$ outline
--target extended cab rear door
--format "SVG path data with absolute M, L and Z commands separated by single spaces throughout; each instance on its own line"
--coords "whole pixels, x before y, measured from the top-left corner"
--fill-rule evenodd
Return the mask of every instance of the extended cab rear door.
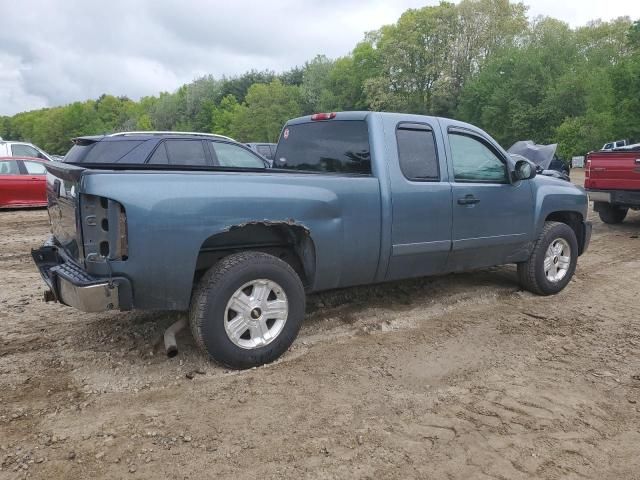
M 427 117 L 416 117 L 415 121 L 399 120 L 393 116 L 386 119 L 385 132 L 392 197 L 392 249 L 387 272 L 387 280 L 435 274 L 444 271 L 451 246 L 451 224 L 452 220 L 451 197 L 451 187 L 449 183 L 443 146 L 438 122 Z

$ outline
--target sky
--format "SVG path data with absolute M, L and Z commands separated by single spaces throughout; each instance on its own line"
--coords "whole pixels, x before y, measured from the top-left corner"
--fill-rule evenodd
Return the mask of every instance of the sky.
M 127 96 L 134 99 L 173 90 L 207 73 L 218 77 L 239 74 L 254 69 L 280 72 L 305 62 L 320 53 L 332 58 L 347 54 L 367 32 L 396 21 L 404 10 L 440 3 L 436 0 L 237 0 L 229 2 L 197 0 L 111 0 L 107 3 L 84 0 L 0 0 L 0 115 L 11 115 L 18 112 L 94 98 L 104 93 Z M 640 20 L 640 0 L 525 0 L 531 17 L 542 15 L 558 18 L 576 27 L 598 18 L 606 20 L 625 15 Z

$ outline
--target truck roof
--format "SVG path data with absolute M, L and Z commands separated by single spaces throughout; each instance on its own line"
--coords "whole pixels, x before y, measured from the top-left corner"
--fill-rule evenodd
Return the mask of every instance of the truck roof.
M 310 122 L 314 120 L 314 115 L 335 115 L 330 119 L 339 120 L 365 120 L 370 116 L 385 118 L 390 118 L 399 121 L 432 122 L 436 122 L 441 119 L 445 119 L 449 123 L 462 128 L 467 128 L 475 131 L 479 129 L 471 124 L 448 118 L 416 114 L 388 112 L 368 111 L 347 111 L 343 112 L 333 112 L 329 114 L 318 114 L 303 116 L 289 120 L 285 125 L 292 125 L 306 123 Z

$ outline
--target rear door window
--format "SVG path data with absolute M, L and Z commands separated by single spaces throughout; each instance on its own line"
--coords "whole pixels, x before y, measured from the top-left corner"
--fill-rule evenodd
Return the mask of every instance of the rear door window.
M 11 160 L 0 160 L 0 175 L 19 175 L 20 173 L 17 161 Z
M 206 166 L 208 165 L 202 140 L 191 140 L 171 139 L 165 141 L 166 152 L 169 160 L 169 164 L 173 165 L 192 166 Z
M 212 141 L 210 144 L 214 152 L 214 156 L 217 160 L 218 165 L 225 167 L 258 168 L 265 168 L 265 164 L 263 160 L 252 152 L 233 144 Z
M 287 169 L 320 172 L 356 174 L 371 174 L 371 160 L 367 125 L 365 121 L 352 121 L 331 120 L 290 125 L 284 129 L 277 147 L 274 163 L 274 167 Z
M 434 135 L 432 129 L 426 126 L 419 124 L 399 124 L 396 134 L 398 149 L 398 154 L 400 167 L 403 174 L 407 179 L 415 181 L 435 181 L 439 180 L 439 168 Z
M 27 172 L 27 174 L 32 175 L 44 175 L 46 174 L 46 170 L 45 166 L 41 163 L 28 161 L 23 161 L 23 163 Z

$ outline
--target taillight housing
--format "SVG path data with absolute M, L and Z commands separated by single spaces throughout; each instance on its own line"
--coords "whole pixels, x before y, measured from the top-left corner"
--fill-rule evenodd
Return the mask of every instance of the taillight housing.
M 128 257 L 128 237 L 126 212 L 123 206 L 117 201 L 100 196 L 83 194 L 81 198 L 81 216 L 82 240 L 85 262 L 125 261 Z
M 333 119 L 337 116 L 335 112 L 330 112 L 332 113 L 317 113 L 312 115 L 311 118 L 312 121 L 320 121 Z

